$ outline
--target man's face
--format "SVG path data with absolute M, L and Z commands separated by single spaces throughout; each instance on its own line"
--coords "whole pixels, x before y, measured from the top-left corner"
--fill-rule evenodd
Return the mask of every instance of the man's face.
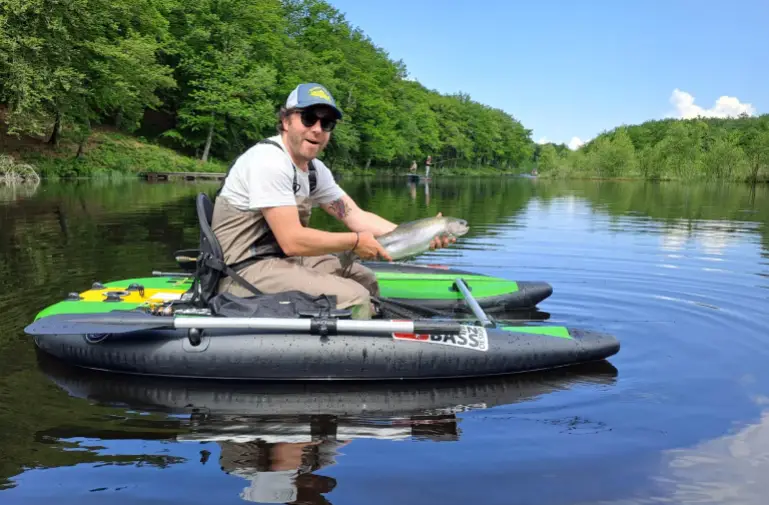
M 283 121 L 287 135 L 288 145 L 298 162 L 313 160 L 325 147 L 330 139 L 331 131 L 335 125 L 335 115 L 333 109 L 321 105 L 295 111 Z

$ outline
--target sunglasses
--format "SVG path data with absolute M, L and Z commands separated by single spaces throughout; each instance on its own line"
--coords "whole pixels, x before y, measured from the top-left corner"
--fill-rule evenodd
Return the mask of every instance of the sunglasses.
M 309 109 L 300 110 L 301 122 L 305 127 L 309 128 L 315 125 L 319 119 L 321 122 L 321 129 L 326 132 L 330 132 L 334 130 L 337 122 L 336 118 L 329 116 L 318 116 L 315 110 Z

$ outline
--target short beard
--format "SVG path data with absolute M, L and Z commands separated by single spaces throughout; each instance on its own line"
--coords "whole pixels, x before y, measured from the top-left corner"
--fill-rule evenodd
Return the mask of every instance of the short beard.
M 301 149 L 304 140 L 302 134 L 286 131 L 288 143 L 294 156 L 302 157 Z M 316 156 L 320 154 L 325 148 L 327 144 L 322 142 L 318 144 L 318 150 Z M 312 158 L 300 160 L 300 161 L 309 162 Z

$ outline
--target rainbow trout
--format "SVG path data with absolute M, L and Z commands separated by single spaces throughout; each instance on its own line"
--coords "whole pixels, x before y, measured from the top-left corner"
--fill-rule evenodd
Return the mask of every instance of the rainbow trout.
M 389 233 L 377 237 L 377 241 L 382 245 L 394 261 L 421 254 L 429 250 L 431 241 L 436 237 L 447 238 L 457 238 L 466 234 L 470 230 L 465 220 L 450 217 L 438 216 L 416 220 L 401 224 Z M 342 267 L 346 268 L 359 257 L 352 251 L 339 254 Z

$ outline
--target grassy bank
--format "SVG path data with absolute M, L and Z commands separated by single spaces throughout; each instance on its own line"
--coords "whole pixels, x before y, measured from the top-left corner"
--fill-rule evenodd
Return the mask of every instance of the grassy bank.
M 64 137 L 57 146 L 52 146 L 39 139 L 31 138 L 5 138 L 2 151 L 19 162 L 31 164 L 40 176 L 50 179 L 80 177 L 133 177 L 142 172 L 225 172 L 228 166 L 223 162 L 215 160 L 204 163 L 198 160 L 181 154 L 171 149 L 146 142 L 142 139 L 123 133 L 104 129 L 93 132 L 83 150 L 82 154 L 78 157 L 78 143 Z

